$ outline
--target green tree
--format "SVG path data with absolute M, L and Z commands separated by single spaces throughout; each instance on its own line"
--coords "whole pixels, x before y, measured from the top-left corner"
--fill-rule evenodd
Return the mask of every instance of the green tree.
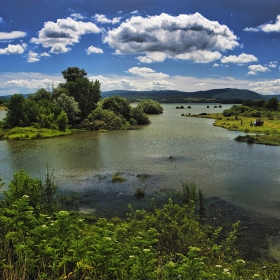
M 143 110 L 146 114 L 159 114 L 163 113 L 163 108 L 158 101 L 149 99 L 147 100 L 143 100 L 138 103 L 137 108 L 139 108 Z
M 66 70 L 62 71 L 63 76 L 66 81 L 69 82 L 76 82 L 76 79 L 80 78 L 84 78 L 88 75 L 87 74 L 84 69 L 80 69 L 77 67 L 68 67 Z
M 23 118 L 24 112 L 24 104 L 25 100 L 23 95 L 21 94 L 14 94 L 13 97 L 12 95 L 8 104 L 8 108 L 6 118 L 5 126 L 9 127 L 10 128 L 18 126 L 21 126 L 24 122 Z
M 131 111 L 131 107 L 128 100 L 125 98 L 124 98 L 117 95 L 116 96 L 110 97 L 105 98 L 103 102 L 102 103 L 102 108 L 105 109 L 113 111 L 116 115 L 121 116 L 126 120 L 129 120 L 130 118 Z
M 62 112 L 58 115 L 57 119 L 57 123 L 59 130 L 64 131 L 66 130 L 66 127 L 68 123 L 68 118 L 66 113 L 64 112 L 66 111 L 60 111 Z
M 88 119 L 91 121 L 93 121 L 96 129 L 104 128 L 109 129 L 120 129 L 122 125 L 121 120 L 121 118 L 113 113 L 115 112 L 108 110 L 100 108 L 102 107 L 98 107 L 94 110 L 88 115 Z
M 45 99 L 47 100 L 51 100 L 51 93 L 45 89 L 42 88 L 38 90 L 34 93 L 36 94 L 29 95 L 28 99 L 29 98 L 33 100 L 36 101 L 37 101 Z
M 136 120 L 137 124 L 140 125 L 145 124 L 149 124 L 150 122 L 149 118 L 146 113 L 144 113 L 142 109 L 135 107 L 136 108 L 132 108 L 131 113 L 131 118 L 135 120 Z
M 80 112 L 79 106 L 78 102 L 75 101 L 74 97 L 66 95 L 65 93 L 62 93 L 53 101 L 57 104 L 64 110 L 70 123 L 72 123 L 76 121 L 79 117 L 78 116 Z
M 266 108 L 270 110 L 277 111 L 279 107 L 279 102 L 277 98 L 278 97 L 274 97 L 270 99 L 266 102 Z
M 96 108 L 99 101 L 101 97 L 101 89 L 100 91 L 101 83 L 97 80 L 94 82 L 85 77 L 88 74 L 84 70 L 77 67 L 69 67 L 66 71 L 62 71 L 63 75 L 67 82 L 63 85 L 59 86 L 67 89 L 68 95 L 74 97 L 75 101 L 78 102 L 81 113 L 81 120 L 88 116 L 89 113 Z

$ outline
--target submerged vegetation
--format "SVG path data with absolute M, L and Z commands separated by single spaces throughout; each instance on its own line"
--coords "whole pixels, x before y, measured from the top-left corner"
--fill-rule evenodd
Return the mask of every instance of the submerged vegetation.
M 149 124 L 150 121 L 146 113 L 162 113 L 162 108 L 157 101 L 148 100 L 134 108 L 130 105 L 128 100 L 119 96 L 108 97 L 101 101 L 101 95 L 100 84 L 97 79 L 95 82 L 88 80 L 86 71 L 77 67 L 69 67 L 61 73 L 66 81 L 65 83 L 61 83 L 56 87 L 52 86 L 52 89 L 40 89 L 26 98 L 21 94 L 14 94 L 7 104 L 7 111 L 6 116 L 3 121 L 0 121 L 0 139 L 24 139 L 45 138 L 65 135 L 71 133 L 71 129 L 101 130 L 126 129 L 138 125 Z
M 210 227 L 197 212 L 198 202 L 203 197 L 197 192 L 194 184 L 183 184 L 183 192 L 170 193 L 173 197 L 164 205 L 159 207 L 152 203 L 149 210 L 135 210 L 130 206 L 126 219 L 115 218 L 109 219 L 62 210 L 60 206 L 59 199 L 52 175 L 48 174 L 44 181 L 32 178 L 22 171 L 15 173 L 4 194 L 0 207 L 0 279 L 85 279 L 163 279 L 220 279 L 280 279 L 279 264 L 264 259 L 257 261 L 247 260 L 237 251 L 236 242 L 237 238 L 242 238 L 239 233 L 240 225 L 238 221 L 229 227 Z
M 196 116 L 215 119 L 214 126 L 222 127 L 234 131 L 242 131 L 247 135 L 241 135 L 235 138 L 235 140 L 250 143 L 254 143 L 272 145 L 280 145 L 280 108 L 278 98 L 272 98 L 268 101 L 260 100 L 256 101 L 248 100 L 241 105 L 233 105 L 229 110 L 224 110 L 222 114 L 210 114 L 202 113 Z

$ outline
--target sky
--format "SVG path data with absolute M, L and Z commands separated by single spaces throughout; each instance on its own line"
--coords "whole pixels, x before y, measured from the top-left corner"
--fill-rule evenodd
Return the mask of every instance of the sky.
M 0 96 L 9 95 L 16 93 L 32 93 L 41 88 L 52 89 L 64 80 L 61 72 L 69 67 L 78 67 L 85 70 L 89 80 L 100 80 L 102 92 L 114 90 L 175 90 L 191 92 L 220 88 L 228 88 L 249 89 L 265 95 L 280 94 L 280 0 L 96 0 L 0 0 Z

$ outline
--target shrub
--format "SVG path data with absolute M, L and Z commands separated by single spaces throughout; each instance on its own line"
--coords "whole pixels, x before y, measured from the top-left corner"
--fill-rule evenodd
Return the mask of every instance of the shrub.
M 159 114 L 163 113 L 163 108 L 158 101 L 153 100 L 149 99 L 148 100 L 144 100 L 139 102 L 137 106 L 137 108 L 138 108 L 142 109 L 144 113 L 151 114 Z
M 117 173 L 116 172 L 113 176 L 112 181 L 114 183 L 119 182 L 123 182 L 127 180 L 121 175 L 122 174 Z

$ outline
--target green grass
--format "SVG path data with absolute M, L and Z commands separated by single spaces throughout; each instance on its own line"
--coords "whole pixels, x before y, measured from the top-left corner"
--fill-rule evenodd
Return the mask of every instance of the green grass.
M 68 135 L 72 133 L 71 130 L 67 129 L 66 131 L 61 131 L 53 129 L 40 128 L 28 127 L 16 127 L 9 130 L 4 130 L 0 131 L 0 138 L 10 140 L 20 140 L 37 139 L 48 138 L 61 136 Z
M 280 119 L 275 119 L 261 118 L 264 122 L 264 126 L 250 126 L 257 118 L 238 116 L 237 118 L 234 116 L 226 117 L 221 114 L 210 114 L 206 115 L 200 115 L 196 117 L 198 117 L 215 119 L 215 126 L 224 128 L 231 131 L 243 131 L 244 133 L 248 133 L 248 135 L 239 137 L 238 136 L 236 140 L 250 143 L 254 143 L 271 145 L 275 145 L 280 146 Z

